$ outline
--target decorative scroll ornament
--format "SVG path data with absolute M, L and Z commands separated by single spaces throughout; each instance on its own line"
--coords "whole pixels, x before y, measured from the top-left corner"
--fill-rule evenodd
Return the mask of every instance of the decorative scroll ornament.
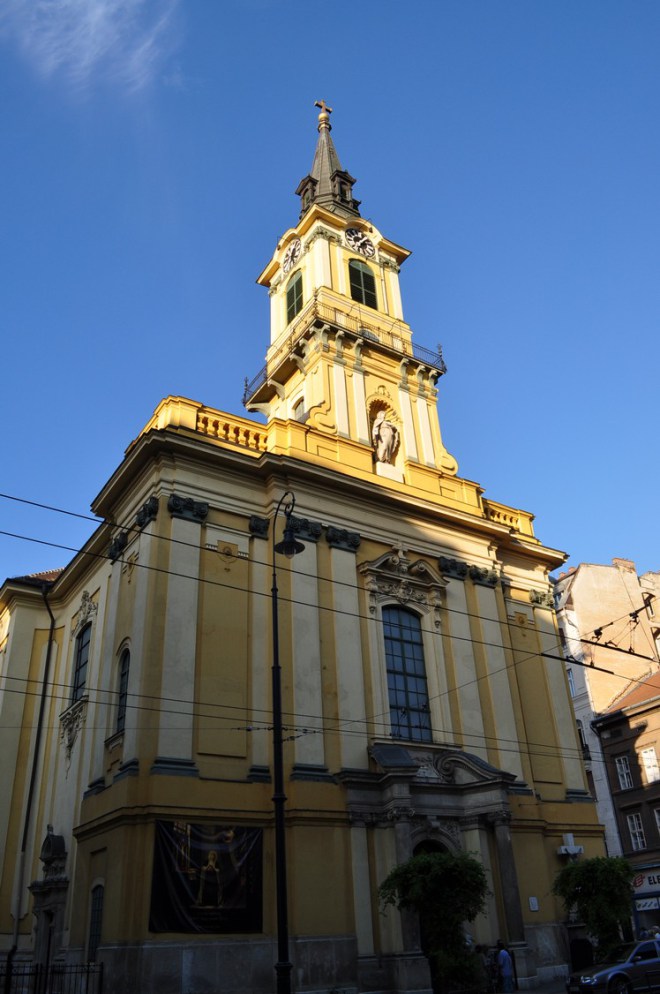
M 337 527 L 329 525 L 326 530 L 326 539 L 330 547 L 352 552 L 357 552 L 361 542 L 361 537 L 359 533 L 337 528 Z
M 108 547 L 108 556 L 113 562 L 120 558 L 122 553 L 127 546 L 128 545 L 129 535 L 128 531 L 122 531 L 117 534 Z
M 159 506 L 159 501 L 157 497 L 153 495 L 142 505 L 136 515 L 136 523 L 139 528 L 144 528 L 146 524 L 153 520 L 157 517 Z
M 173 494 L 169 497 L 167 507 L 170 514 L 173 518 L 179 518 L 199 523 L 204 522 L 208 516 L 209 506 L 206 502 L 197 501 L 190 497 L 185 497 L 175 494 Z
M 66 710 L 60 717 L 60 739 L 64 743 L 65 749 L 67 773 L 71 762 L 71 757 L 74 745 L 79 733 L 85 722 L 87 711 L 87 698 L 83 697 Z
M 250 534 L 256 537 L 264 539 L 268 537 L 269 525 L 269 519 L 257 516 L 258 515 L 252 515 L 249 520 L 249 528 Z
M 551 609 L 555 607 L 553 594 L 551 590 L 542 591 L 534 589 L 530 589 L 530 601 L 534 606 L 543 607 Z
M 84 590 L 81 596 L 81 603 L 75 618 L 75 626 L 72 627 L 71 637 L 76 637 L 89 621 L 97 614 L 98 606 L 92 599 L 88 591 Z
M 360 564 L 359 569 L 364 576 L 367 589 L 369 593 L 369 608 L 371 615 L 376 613 L 378 603 L 393 599 L 404 605 L 411 604 L 433 613 L 435 627 L 439 630 L 441 622 L 441 594 L 448 582 L 442 578 L 422 559 L 411 561 L 402 551 L 392 551 L 384 554 L 373 561 Z

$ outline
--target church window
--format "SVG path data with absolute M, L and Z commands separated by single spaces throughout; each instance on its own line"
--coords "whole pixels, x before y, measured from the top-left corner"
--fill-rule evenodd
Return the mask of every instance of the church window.
M 76 702 L 82 698 L 85 689 L 91 637 L 91 623 L 88 623 L 80 632 L 77 637 L 75 647 L 74 673 L 72 695 L 72 703 Z
M 91 904 L 88 947 L 88 962 L 96 962 L 97 951 L 101 941 L 102 920 L 103 914 L 104 890 L 103 885 L 99 884 L 92 889 L 91 896 Z
M 302 272 L 296 272 L 289 282 L 286 298 L 287 306 L 287 324 L 291 322 L 296 315 L 301 311 L 302 307 L 303 294 L 302 281 Z
M 128 682 L 130 663 L 130 652 L 126 648 L 122 653 L 119 666 L 119 677 L 118 700 L 116 724 L 116 732 L 120 732 L 124 730 L 127 707 L 128 689 Z
M 351 296 L 353 300 L 375 309 L 377 308 L 376 287 L 375 277 L 370 267 L 360 260 L 352 259 L 349 262 L 349 276 Z
M 432 736 L 420 617 L 407 610 L 397 607 L 384 607 L 383 619 L 392 737 L 414 741 L 432 741 Z
M 300 422 L 305 421 L 306 419 L 305 402 L 304 397 L 299 397 L 296 401 L 293 406 L 293 415 L 294 419 Z

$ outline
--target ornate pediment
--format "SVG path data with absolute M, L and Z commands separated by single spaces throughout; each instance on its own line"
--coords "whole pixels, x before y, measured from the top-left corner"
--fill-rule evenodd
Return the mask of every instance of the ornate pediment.
M 440 629 L 441 594 L 447 583 L 427 562 L 420 558 L 415 560 L 409 559 L 401 548 L 385 553 L 376 559 L 359 565 L 359 570 L 365 578 L 365 582 L 369 595 L 369 608 L 371 615 L 376 613 L 378 604 L 388 600 L 395 600 L 404 605 L 416 606 L 427 612 L 433 612 L 435 627 Z
M 78 635 L 89 621 L 91 621 L 96 615 L 98 610 L 98 606 L 92 599 L 88 591 L 84 590 L 82 593 L 80 606 L 72 621 L 71 636 L 72 638 Z

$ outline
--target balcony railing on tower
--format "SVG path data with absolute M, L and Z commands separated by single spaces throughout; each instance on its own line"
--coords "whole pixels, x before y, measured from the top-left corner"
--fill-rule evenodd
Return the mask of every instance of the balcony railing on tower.
M 321 329 L 325 326 L 338 330 L 373 347 L 401 358 L 409 357 L 441 375 L 447 372 L 440 345 L 436 352 L 411 342 L 410 329 L 401 322 L 393 321 L 390 328 L 386 328 L 383 316 L 379 314 L 377 319 L 371 320 L 363 308 L 356 305 L 356 312 L 352 313 L 334 305 L 332 301 L 315 296 L 306 305 L 287 331 L 269 351 L 267 363 L 251 381 L 246 378 L 242 404 L 248 406 L 256 400 L 256 396 L 269 379 L 275 379 L 278 373 L 289 360 L 301 339 L 312 329 Z

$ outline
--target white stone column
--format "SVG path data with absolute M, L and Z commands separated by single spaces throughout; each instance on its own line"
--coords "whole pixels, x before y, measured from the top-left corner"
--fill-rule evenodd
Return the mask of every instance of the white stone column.
M 329 253 L 330 247 L 329 243 L 325 237 L 317 236 L 312 246 L 313 258 L 313 289 L 315 290 L 323 286 L 331 288 L 332 284 L 331 276 L 330 257 Z
M 393 317 L 398 320 L 403 320 L 403 312 L 398 273 L 392 268 L 388 268 L 389 297 L 391 301 L 391 312 Z
M 144 529 L 140 537 L 137 560 L 130 581 L 135 587 L 133 609 L 133 626 L 130 635 L 130 663 L 127 694 L 127 707 L 124 731 L 123 764 L 128 763 L 139 755 L 138 732 L 144 725 L 142 708 L 147 705 L 151 708 L 152 702 L 143 702 L 140 695 L 143 677 L 145 646 L 145 631 L 147 631 L 148 593 L 153 576 L 149 568 L 152 557 L 152 551 L 159 541 L 154 535 L 156 526 L 153 520 Z M 161 506 L 160 511 L 163 515 L 168 512 Z M 119 638 L 124 633 L 117 633 Z
M 359 536 L 329 527 L 326 534 L 331 547 L 331 575 L 333 580 L 335 647 L 335 655 L 337 662 L 337 679 L 339 727 L 341 766 L 345 768 L 364 768 L 367 762 L 368 733 L 365 723 L 366 709 L 364 682 L 364 665 L 361 648 L 360 620 L 357 616 L 355 588 L 357 583 L 355 552 L 359 543 Z
M 498 739 L 490 748 L 500 748 L 500 743 L 517 742 L 518 738 L 506 656 L 503 646 L 502 630 L 498 617 L 497 595 L 494 588 L 478 585 L 476 589 L 484 653 L 488 672 L 488 681 Z M 500 764 L 520 779 L 524 780 L 523 769 L 518 751 L 511 750 L 505 753 L 500 752 Z
M 332 365 L 333 388 L 337 430 L 340 434 L 346 437 L 350 437 L 347 395 L 345 372 L 345 366 L 341 363 L 335 361 Z
M 399 400 L 399 407 L 401 414 L 403 426 L 403 434 L 405 450 L 405 457 L 409 459 L 418 460 L 418 452 L 414 429 L 413 416 L 410 395 L 408 391 L 400 387 L 398 392 Z
M 426 398 L 417 396 L 416 400 L 417 420 L 419 425 L 423 456 L 423 460 L 428 466 L 436 466 L 436 460 L 433 445 L 432 433 L 429 415 L 428 404 Z
M 90 752 L 90 767 L 88 771 L 88 784 L 102 780 L 105 774 L 105 740 L 113 731 L 112 717 L 116 712 L 116 688 L 114 680 L 116 625 L 118 607 L 122 565 L 121 561 L 115 561 L 111 565 L 107 582 L 107 595 L 105 601 L 105 617 L 103 625 L 103 640 L 99 664 L 98 685 L 109 690 L 103 697 L 103 702 L 95 704 L 88 712 L 88 719 L 95 730 L 93 746 Z M 99 624 L 98 615 L 95 624 Z
M 322 662 L 319 622 L 317 546 L 303 533 L 299 537 L 305 546 L 304 551 L 291 560 L 289 566 L 291 570 L 292 668 L 294 716 L 284 716 L 284 725 L 294 725 L 296 729 L 307 728 L 309 734 L 302 734 L 294 740 L 295 765 L 324 767 Z M 279 607 L 283 613 L 289 607 L 284 600 Z M 287 561 L 280 557 L 279 569 Z M 282 659 L 282 646 L 279 654 Z
M 353 396 L 355 413 L 356 433 L 358 441 L 367 444 L 371 443 L 369 427 L 366 406 L 365 382 L 363 369 L 357 366 L 353 366 Z
M 271 733 L 265 729 L 272 724 L 271 682 L 272 648 L 271 644 L 272 612 L 270 556 L 271 542 L 255 538 L 251 541 L 249 584 L 252 595 L 250 599 L 250 639 L 251 653 L 250 658 L 251 672 L 249 684 L 251 690 L 249 722 L 254 727 L 251 736 L 251 766 L 265 775 L 270 763 L 270 749 Z M 265 538 L 271 533 L 266 531 Z
M 193 772 L 193 745 L 194 703 L 201 537 L 200 527 L 208 512 L 208 506 L 190 498 L 172 495 L 168 502 L 168 509 L 172 516 L 168 585 L 166 604 L 161 677 L 161 705 L 158 738 L 158 751 L 154 769 L 160 772 Z
M 339 245 L 335 245 L 334 247 L 335 257 L 334 255 L 337 271 L 337 287 L 338 291 L 341 295 L 348 296 L 348 291 L 346 275 L 345 257 L 342 249 Z
M 285 295 L 283 292 L 278 292 L 281 287 L 271 287 L 269 288 L 270 304 L 270 311 L 271 333 L 270 337 L 271 345 L 275 343 L 279 336 L 283 327 L 282 317 Z
M 353 824 L 350 830 L 354 912 L 358 950 L 358 954 L 362 956 L 374 955 L 374 943 L 372 905 L 372 885 L 370 877 L 367 832 L 365 824 Z
M 478 679 L 474 656 L 472 650 L 472 640 L 464 582 L 458 579 L 450 579 L 446 589 L 446 601 L 451 648 L 454 665 L 455 686 L 461 723 L 460 729 L 466 750 L 475 754 L 487 760 L 486 738 L 480 699 Z

